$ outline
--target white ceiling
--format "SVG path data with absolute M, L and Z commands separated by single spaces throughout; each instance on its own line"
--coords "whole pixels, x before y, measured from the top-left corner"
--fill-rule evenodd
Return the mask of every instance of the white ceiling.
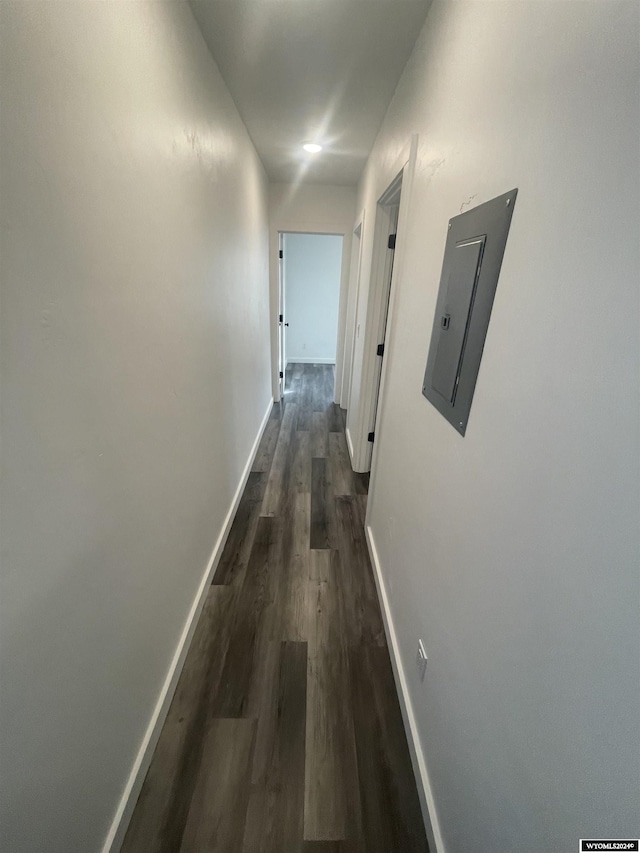
M 194 14 L 272 181 L 286 182 L 299 181 L 349 185 L 357 182 L 398 81 L 427 14 L 431 0 L 189 0 Z M 325 149 L 318 155 L 307 155 L 300 146 L 309 141 L 321 142 Z

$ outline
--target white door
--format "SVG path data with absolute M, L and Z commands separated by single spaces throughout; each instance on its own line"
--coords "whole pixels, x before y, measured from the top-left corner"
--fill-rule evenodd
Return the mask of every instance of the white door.
M 286 367 L 286 342 L 284 316 L 285 296 L 284 263 L 283 259 L 284 249 L 284 235 L 279 232 L 278 239 L 278 280 L 279 284 L 278 303 L 278 361 L 280 397 L 283 398 L 285 382 L 284 376 Z
M 376 357 L 376 363 L 374 385 L 374 395 L 373 418 L 369 435 L 369 441 L 373 442 L 378 411 L 382 363 L 387 335 L 387 322 L 388 318 L 396 240 L 399 204 L 390 210 L 390 232 L 387 239 L 388 252 L 385 267 L 385 279 L 382 297 L 380 330 L 378 338 Z

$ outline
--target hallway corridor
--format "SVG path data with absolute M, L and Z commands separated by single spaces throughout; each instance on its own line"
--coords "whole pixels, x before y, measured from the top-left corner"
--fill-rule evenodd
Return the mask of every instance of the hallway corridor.
M 123 846 L 123 853 L 187 853 L 425 853 L 427 845 L 363 529 L 368 477 L 352 473 L 345 439 L 343 413 L 333 402 L 333 366 L 324 365 L 289 365 L 284 403 L 274 405 L 246 487 Z

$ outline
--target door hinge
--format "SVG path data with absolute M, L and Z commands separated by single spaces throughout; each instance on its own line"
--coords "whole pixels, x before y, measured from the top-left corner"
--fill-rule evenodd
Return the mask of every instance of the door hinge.
M 374 440 L 374 432 L 369 432 L 368 435 L 368 442 L 373 442 Z
M 283 259 L 283 251 L 281 248 L 279 251 L 279 258 L 282 259 Z
M 382 344 L 378 344 L 377 348 L 376 355 L 382 357 L 384 354 L 384 350 L 385 346 L 384 343 L 380 343 Z
M 388 238 L 388 248 L 392 250 L 395 250 L 396 244 L 396 234 L 390 234 Z
M 284 378 L 284 374 L 281 370 L 279 373 L 279 377 L 282 378 Z
M 279 322 L 282 323 L 283 321 L 283 314 L 279 314 Z

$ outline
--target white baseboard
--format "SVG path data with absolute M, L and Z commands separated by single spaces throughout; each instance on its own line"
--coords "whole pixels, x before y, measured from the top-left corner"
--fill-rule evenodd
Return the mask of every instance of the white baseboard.
M 273 408 L 273 397 L 270 401 L 221 530 L 204 573 L 185 624 L 158 699 L 136 757 L 126 785 L 102 849 L 102 853 L 118 853 L 124 840 L 125 835 L 164 723 L 181 673 L 188 650 L 212 580 L 221 557 L 261 439 Z
M 291 357 L 287 356 L 287 364 L 293 364 L 297 363 L 308 364 L 335 364 L 335 357 L 331 358 L 296 357 Z
M 345 435 L 350 456 L 350 461 L 353 468 L 354 450 L 352 441 L 350 433 L 348 427 L 345 430 Z
M 368 547 L 381 606 L 386 636 L 389 647 L 392 666 L 412 762 L 429 846 L 431 853 L 446 853 L 440 830 L 429 778 L 408 688 L 403 664 L 400 655 L 397 638 L 371 526 L 367 525 L 365 530 Z

